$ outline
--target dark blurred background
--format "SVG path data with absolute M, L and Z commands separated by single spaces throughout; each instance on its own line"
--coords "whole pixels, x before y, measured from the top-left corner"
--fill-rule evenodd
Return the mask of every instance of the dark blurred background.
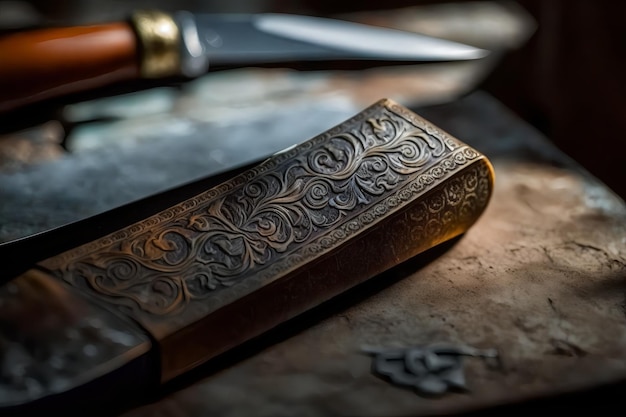
M 623 157 L 626 146 L 626 84 L 623 79 L 626 60 L 626 3 L 618 1 L 562 0 L 520 0 L 516 2 L 534 18 L 538 29 L 525 44 L 506 54 L 480 87 L 491 93 L 527 121 L 540 130 L 560 148 L 607 184 L 622 197 L 626 196 L 626 162 Z M 317 15 L 333 15 L 358 11 L 372 11 L 436 3 L 452 3 L 443 1 L 377 0 L 341 1 L 331 0 L 305 1 L 271 0 L 231 0 L 227 2 L 212 0 L 146 1 L 97 0 L 85 1 L 60 0 L 56 1 L 32 0 L 28 2 L 0 1 L 0 26 L 36 24 L 41 21 L 63 24 L 85 23 L 122 18 L 135 8 L 157 7 L 166 10 L 184 9 L 206 12 L 260 12 L 267 11 L 290 12 Z
M 556 145 L 601 179 L 623 198 L 626 197 L 626 83 L 624 79 L 626 64 L 626 2 L 615 1 L 561 0 L 542 1 L 538 0 L 522 0 L 518 2 L 538 21 L 538 30 L 524 47 L 508 55 L 487 81 L 485 87 L 508 106 L 546 134 Z

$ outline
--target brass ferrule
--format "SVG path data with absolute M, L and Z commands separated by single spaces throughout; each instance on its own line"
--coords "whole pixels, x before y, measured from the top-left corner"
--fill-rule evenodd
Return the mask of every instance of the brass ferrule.
M 181 59 L 180 54 L 181 36 L 179 28 L 172 16 L 163 12 L 152 10 L 136 11 L 131 17 L 131 22 L 138 37 L 140 45 L 140 67 L 141 75 L 146 78 L 160 78 L 175 75 L 180 72 Z

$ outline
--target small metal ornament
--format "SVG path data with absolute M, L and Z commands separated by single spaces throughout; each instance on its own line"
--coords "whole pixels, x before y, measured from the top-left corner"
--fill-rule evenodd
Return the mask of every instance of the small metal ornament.
M 499 360 L 498 352 L 494 349 L 481 350 L 469 346 L 445 344 L 439 344 L 428 346 L 420 346 L 405 348 L 373 348 L 367 347 L 362 349 L 364 353 L 373 355 L 372 372 L 377 375 L 389 380 L 392 384 L 414 388 L 419 394 L 429 396 L 439 396 L 453 390 L 462 391 L 468 390 L 463 367 L 463 359 L 468 356 Z

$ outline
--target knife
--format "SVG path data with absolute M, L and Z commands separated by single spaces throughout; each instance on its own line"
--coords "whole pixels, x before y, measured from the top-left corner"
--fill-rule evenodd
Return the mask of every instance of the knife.
M 35 260 L 0 289 L 0 414 L 24 411 L 67 415 L 67 409 L 75 408 L 80 415 L 92 415 L 95 405 L 120 404 L 118 398 L 155 393 L 159 386 L 182 376 L 235 347 L 422 252 L 461 235 L 471 227 L 488 205 L 493 186 L 493 168 L 486 157 L 390 99 L 380 101 L 343 123 L 310 140 L 276 154 L 260 164 L 216 181 L 195 184 L 195 195 L 188 189 L 167 194 L 171 206 L 163 207 L 151 200 L 105 214 L 58 234 Z M 43 249 L 32 244 L 1 258 L 7 263 L 27 252 Z
M 262 65 L 287 65 L 299 62 L 311 65 L 333 61 L 370 63 L 412 63 L 479 59 L 487 55 L 487 51 L 467 45 L 420 34 L 326 18 L 283 14 L 213 14 L 195 15 L 186 11 L 169 14 L 159 11 L 136 11 L 128 21 L 86 26 L 42 29 L 11 33 L 0 37 L 0 111 L 7 111 L 44 100 L 138 79 L 166 79 L 174 77 L 197 77 L 210 69 Z

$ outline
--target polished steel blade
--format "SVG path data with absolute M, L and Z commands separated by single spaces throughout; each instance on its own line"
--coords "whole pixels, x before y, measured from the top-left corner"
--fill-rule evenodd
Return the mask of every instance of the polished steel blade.
M 209 58 L 210 65 L 249 65 L 299 61 L 350 60 L 376 61 L 421 62 L 468 60 L 478 59 L 488 55 L 487 51 L 467 45 L 421 34 L 360 24 L 332 19 L 283 14 L 254 14 L 250 15 L 228 14 L 208 14 L 195 16 L 200 39 Z

